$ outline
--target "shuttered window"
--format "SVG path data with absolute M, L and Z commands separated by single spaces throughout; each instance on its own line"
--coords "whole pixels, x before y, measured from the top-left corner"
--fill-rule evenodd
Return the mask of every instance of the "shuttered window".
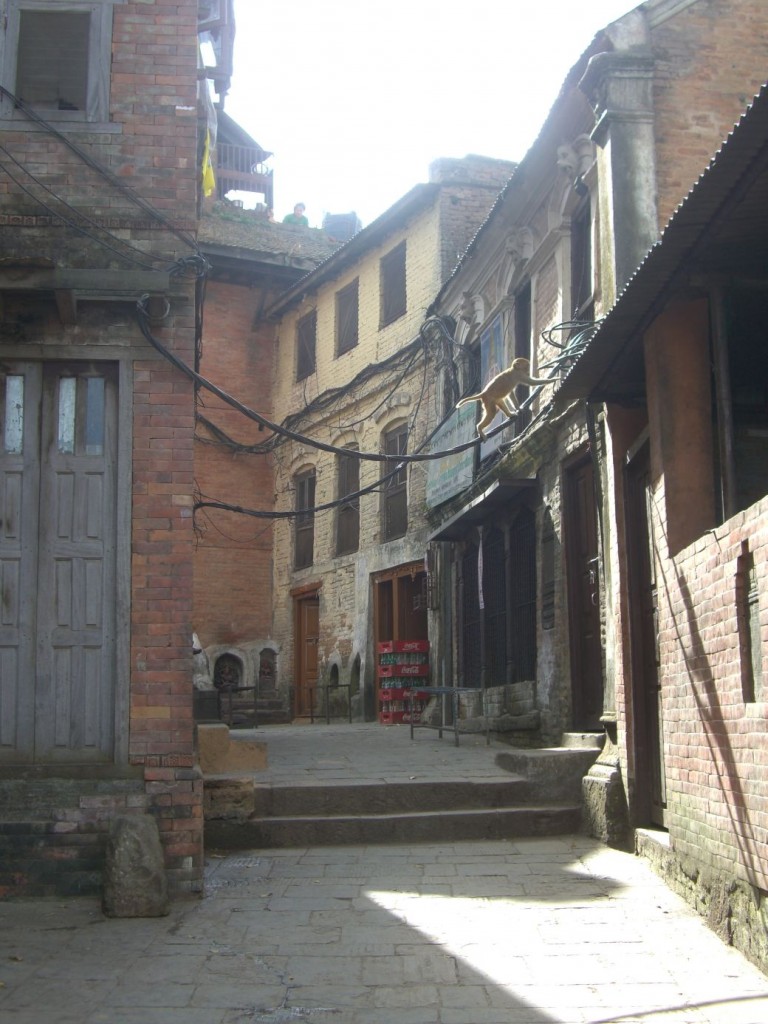
M 571 301 L 573 318 L 580 321 L 592 321 L 594 308 L 593 295 L 593 274 L 591 208 L 588 201 L 572 218 L 571 233 Z
M 315 372 L 316 364 L 316 328 L 317 318 L 314 310 L 299 320 L 297 327 L 297 367 L 296 380 L 301 381 Z
M 314 527 L 314 516 L 316 475 L 313 469 L 297 475 L 295 479 L 295 547 L 294 568 L 299 569 L 313 565 Z
M 403 466 L 385 481 L 382 491 L 382 537 L 385 542 L 406 535 L 408 525 L 407 504 L 407 467 Z M 384 464 L 384 474 L 391 474 L 397 467 L 397 457 L 407 452 L 407 426 L 404 424 L 384 433 L 382 439 L 382 446 L 385 454 L 393 457 Z
M 337 355 L 342 355 L 358 345 L 359 303 L 359 282 L 357 279 L 336 294 L 336 302 Z
M 359 489 L 359 461 L 356 455 L 338 455 L 338 496 L 341 503 L 337 512 L 337 537 L 336 552 L 338 556 L 358 551 L 359 543 L 360 509 L 359 496 L 343 500 L 349 495 L 354 495 Z M 357 446 L 349 446 L 350 453 L 358 451 Z
M 384 327 L 406 313 L 406 243 L 404 241 L 380 260 L 380 268 L 381 308 L 380 313 L 380 326 Z
M 3 60 L 0 66 L 0 83 L 29 107 L 43 112 L 46 119 L 57 121 L 105 122 L 109 119 L 109 97 L 112 33 L 112 13 L 115 0 L 60 0 L 44 2 L 37 0 L 7 0 L 3 6 L 5 43 Z M 23 116 L 14 106 L 10 97 L 0 97 L 3 117 Z

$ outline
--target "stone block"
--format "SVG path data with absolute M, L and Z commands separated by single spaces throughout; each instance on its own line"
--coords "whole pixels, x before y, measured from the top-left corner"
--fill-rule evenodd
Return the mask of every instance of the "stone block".
M 170 909 L 163 853 L 157 822 L 151 816 L 143 814 L 118 816 L 112 821 L 106 845 L 103 898 L 103 912 L 110 917 L 155 917 L 167 915 Z
M 256 739 L 251 730 L 241 730 L 232 734 L 225 723 L 201 723 L 197 725 L 198 755 L 201 769 L 204 774 L 221 774 L 234 771 L 257 771 L 267 769 L 267 743 Z

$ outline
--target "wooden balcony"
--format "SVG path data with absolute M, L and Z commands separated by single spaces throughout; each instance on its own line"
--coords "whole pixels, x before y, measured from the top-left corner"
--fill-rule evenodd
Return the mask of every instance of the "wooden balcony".
M 216 147 L 216 164 L 215 168 L 217 197 L 222 200 L 228 191 L 237 190 L 263 194 L 265 205 L 271 209 L 273 205 L 273 171 L 260 162 L 264 154 L 258 149 L 225 143 L 218 143 Z

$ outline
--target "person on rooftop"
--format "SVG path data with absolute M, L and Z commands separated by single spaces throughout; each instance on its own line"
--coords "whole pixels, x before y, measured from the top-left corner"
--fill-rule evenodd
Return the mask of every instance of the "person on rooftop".
M 305 205 L 302 203 L 298 203 L 294 206 L 293 213 L 286 215 L 283 219 L 283 223 L 286 224 L 296 225 L 305 227 L 309 226 L 308 218 L 305 215 Z

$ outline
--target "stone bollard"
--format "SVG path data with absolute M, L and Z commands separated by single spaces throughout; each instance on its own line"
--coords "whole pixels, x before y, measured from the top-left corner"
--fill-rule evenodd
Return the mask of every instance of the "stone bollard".
M 155 819 L 146 814 L 117 816 L 112 822 L 107 843 L 102 906 L 104 914 L 110 917 L 155 917 L 168 915 L 170 908 L 163 854 L 158 828 Z

